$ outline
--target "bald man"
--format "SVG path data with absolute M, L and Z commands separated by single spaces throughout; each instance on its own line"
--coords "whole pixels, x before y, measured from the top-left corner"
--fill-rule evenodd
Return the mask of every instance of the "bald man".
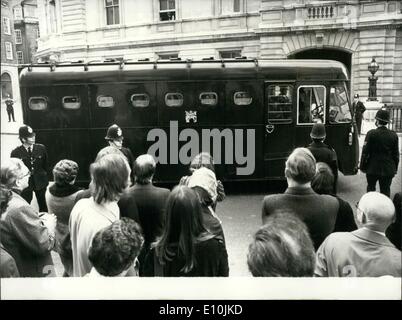
M 151 155 L 145 154 L 139 156 L 134 162 L 133 168 L 135 184 L 123 195 L 118 203 L 121 217 L 128 217 L 137 221 L 143 229 L 144 237 L 144 244 L 138 258 L 140 264 L 139 269 L 139 275 L 143 276 L 143 264 L 145 257 L 149 250 L 151 243 L 155 241 L 157 237 L 161 235 L 165 212 L 165 204 L 170 193 L 170 189 L 161 188 L 154 186 L 152 182 L 156 167 L 156 163 L 154 159 Z M 138 211 L 138 214 L 132 215 Z
M 376 192 L 369 192 L 363 196 L 359 202 L 357 210 L 357 221 L 360 228 L 353 232 L 344 232 L 334 233 L 328 236 L 316 253 L 316 260 L 315 275 L 323 277 L 371 277 L 388 276 L 401 277 L 401 253 L 386 237 L 385 232 L 389 225 L 393 222 L 395 213 L 395 208 L 391 200 L 384 195 Z

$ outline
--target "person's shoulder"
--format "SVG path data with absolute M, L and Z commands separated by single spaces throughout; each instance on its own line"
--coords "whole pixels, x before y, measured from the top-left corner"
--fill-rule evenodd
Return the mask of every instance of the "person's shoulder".
M 18 146 L 11 151 L 11 157 L 13 157 L 13 155 L 16 155 L 22 151 L 23 146 L 21 145 L 19 146 Z
M 35 143 L 35 147 L 42 150 L 46 150 L 46 149 L 45 145 L 37 143 Z
M 349 242 L 352 238 L 353 240 L 353 234 L 350 232 L 336 232 L 329 234 L 325 240 L 325 246 L 328 247 L 344 247 L 345 242 Z
M 270 194 L 272 195 L 268 195 L 264 196 L 263 201 L 263 203 L 267 203 L 269 202 L 281 200 L 287 198 L 287 195 L 285 194 Z

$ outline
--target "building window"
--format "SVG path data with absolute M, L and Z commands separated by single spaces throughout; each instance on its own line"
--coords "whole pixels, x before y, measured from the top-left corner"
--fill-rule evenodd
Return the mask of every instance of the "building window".
M 11 35 L 10 19 L 7 17 L 3 17 L 3 25 L 4 33 L 10 35 Z
M 160 0 L 160 9 L 159 13 L 160 17 L 160 21 L 163 21 L 176 20 L 176 15 L 175 0 Z
M 15 29 L 15 38 L 16 44 L 22 44 L 22 39 L 21 30 L 17 29 Z
M 40 30 L 38 26 L 37 29 L 37 38 L 40 38 Z
M 13 96 L 12 89 L 12 85 L 11 76 L 7 73 L 3 73 L 1 76 L 1 95 L 2 99 L 6 99 L 8 96 L 9 95 L 11 99 Z
M 14 19 L 17 20 L 22 20 L 23 18 L 23 14 L 22 7 L 15 7 L 14 10 Z
M 238 13 L 242 11 L 240 9 L 241 5 L 241 0 L 221 0 L 221 13 L 224 14 Z
M 119 0 L 105 0 L 106 18 L 106 24 L 109 25 L 113 25 L 120 24 L 119 5 Z
M 12 43 L 10 42 L 6 42 L 4 43 L 5 45 L 6 59 L 13 60 L 13 52 Z
M 16 51 L 17 58 L 18 62 L 18 64 L 23 64 L 24 62 L 23 52 L 21 51 Z
M 174 59 L 178 58 L 178 53 L 158 53 L 157 55 L 157 59 L 160 60 L 167 60 Z
M 237 57 L 241 57 L 241 50 L 229 50 L 231 51 L 226 50 L 224 51 L 220 51 L 219 53 L 220 59 L 232 59 Z

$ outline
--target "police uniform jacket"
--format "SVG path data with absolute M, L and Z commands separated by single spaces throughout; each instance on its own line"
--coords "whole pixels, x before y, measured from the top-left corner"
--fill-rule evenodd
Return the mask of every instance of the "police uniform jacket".
M 398 137 L 396 133 L 388 129 L 384 125 L 369 131 L 366 136 L 362 152 L 360 164 L 361 170 L 367 174 L 385 177 L 393 176 L 396 174 L 399 162 L 399 156 Z
M 18 158 L 22 160 L 27 167 L 31 172 L 31 177 L 29 181 L 30 187 L 32 187 L 36 190 L 40 190 L 46 188 L 48 184 L 47 168 L 48 164 L 48 157 L 45 145 L 39 144 L 34 144 L 32 147 L 32 158 L 30 158 L 28 152 L 23 145 L 16 148 L 11 152 L 11 157 Z
M 366 228 L 362 228 L 352 232 L 339 232 L 331 234 L 324 242 L 318 250 L 316 256 L 316 264 L 315 275 L 327 277 L 343 277 L 347 276 L 362 277 L 376 277 L 390 275 L 388 276 L 401 277 L 401 253 L 385 236 Z
M 361 116 L 366 110 L 366 109 L 364 105 L 361 101 L 356 101 L 358 102 L 353 102 L 353 109 L 355 113 L 356 116 Z
M 335 177 L 335 180 L 338 176 L 338 166 L 337 155 L 334 149 L 322 142 L 314 141 L 307 147 L 309 149 L 315 158 L 317 162 L 323 162 L 327 164 L 331 169 Z

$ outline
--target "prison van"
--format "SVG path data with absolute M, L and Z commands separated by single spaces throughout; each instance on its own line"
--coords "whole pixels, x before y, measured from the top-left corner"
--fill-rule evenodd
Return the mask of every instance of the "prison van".
M 355 174 L 357 170 L 359 145 L 353 114 L 351 115 L 348 72 L 342 63 L 328 60 L 260 60 L 246 59 L 217 60 L 211 59 L 204 60 L 128 61 L 81 63 L 36 64 L 24 66 L 20 73 L 20 83 L 24 117 L 24 122 L 33 128 L 37 134 L 37 141 L 47 146 L 50 160 L 49 173 L 53 165 L 63 158 L 76 161 L 80 167 L 78 181 L 86 184 L 89 179 L 88 168 L 99 150 L 107 145 L 104 138 L 108 127 L 115 123 L 122 128 L 125 146 L 130 148 L 135 156 L 149 152 L 157 159 L 158 164 L 155 181 L 176 183 L 182 176 L 188 174 L 188 165 L 194 155 L 202 150 L 211 153 L 215 161 L 217 175 L 222 181 L 283 179 L 286 158 L 295 147 L 306 146 L 310 141 L 309 133 L 315 121 L 325 123 L 327 134 L 326 142 L 336 150 L 339 160 L 339 169 L 346 175 Z

